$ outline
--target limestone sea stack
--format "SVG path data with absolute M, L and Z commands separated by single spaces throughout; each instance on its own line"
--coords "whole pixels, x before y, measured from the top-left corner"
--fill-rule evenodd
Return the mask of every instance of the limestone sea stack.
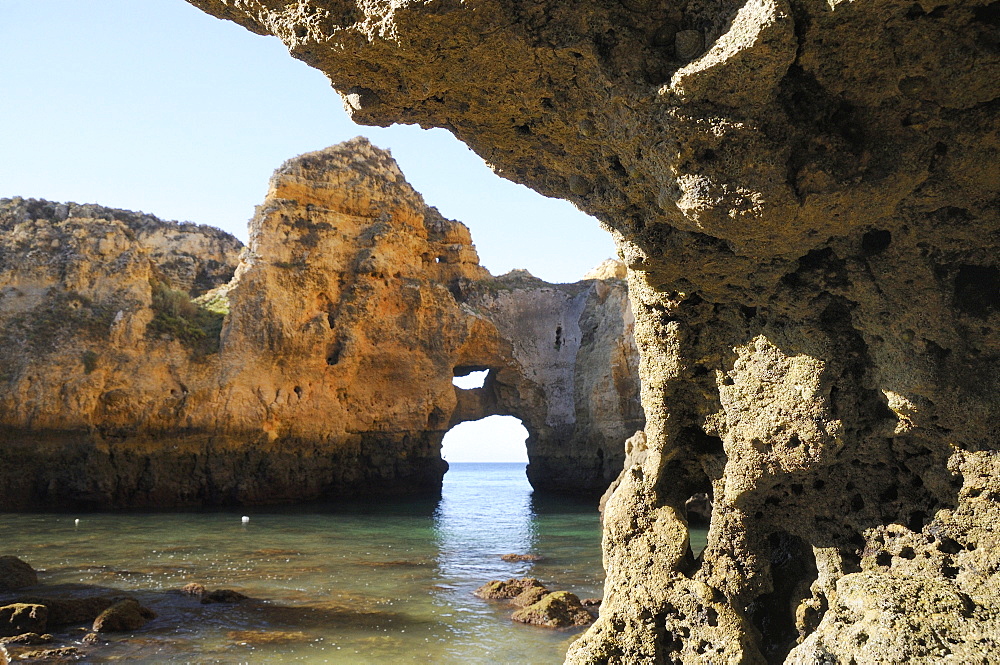
M 412 189 L 389 154 L 359 139 L 290 160 L 275 172 L 266 198 L 251 221 L 249 246 L 213 228 L 165 222 L 150 215 L 94 206 L 19 199 L 0 200 L 0 505 L 4 509 L 76 507 L 153 507 L 298 501 L 358 495 L 438 492 L 446 466 L 440 454 L 442 436 L 456 423 L 493 414 L 516 414 L 527 427 L 531 480 L 539 489 L 599 493 L 618 475 L 624 458 L 619 442 L 645 424 L 639 404 L 638 364 L 624 282 L 613 277 L 554 286 L 520 272 L 495 279 L 480 265 L 467 227 L 444 218 Z M 490 370 L 483 388 L 459 390 L 452 377 L 478 369 Z

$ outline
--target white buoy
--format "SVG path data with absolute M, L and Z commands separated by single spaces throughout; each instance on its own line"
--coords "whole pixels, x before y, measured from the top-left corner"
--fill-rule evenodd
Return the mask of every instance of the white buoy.
M 241 520 L 244 524 L 248 523 L 250 520 L 249 516 L 243 516 Z
M 74 522 L 74 525 L 77 526 L 79 525 L 80 521 L 79 517 L 78 519 L 77 517 Z

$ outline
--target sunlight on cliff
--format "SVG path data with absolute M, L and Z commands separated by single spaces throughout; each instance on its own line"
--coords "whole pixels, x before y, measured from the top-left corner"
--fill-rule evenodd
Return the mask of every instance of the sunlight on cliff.
M 442 447 L 442 457 L 449 462 L 527 462 L 525 443 L 528 433 L 519 420 L 512 416 L 491 416 L 479 420 L 460 423 L 447 432 L 443 440 Z

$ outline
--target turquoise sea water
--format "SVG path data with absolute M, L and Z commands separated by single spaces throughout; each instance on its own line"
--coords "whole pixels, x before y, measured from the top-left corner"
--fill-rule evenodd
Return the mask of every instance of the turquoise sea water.
M 258 508 L 223 512 L 92 514 L 0 514 L 0 554 L 16 554 L 39 570 L 42 585 L 61 585 L 67 594 L 90 594 L 96 586 L 109 595 L 128 593 L 160 615 L 137 633 L 112 636 L 107 645 L 93 647 L 76 642 L 86 631 L 81 628 L 57 637 L 86 651 L 86 662 L 309 663 L 560 663 L 569 643 L 580 631 L 554 631 L 512 623 L 508 605 L 476 598 L 471 591 L 489 580 L 534 575 L 554 590 L 568 589 L 582 598 L 602 596 L 599 516 L 593 501 L 533 497 L 521 464 L 453 464 L 445 479 L 441 500 L 355 503 L 292 509 Z M 176 591 L 190 582 L 240 591 L 253 599 L 236 605 L 205 605 Z M 535 563 L 506 563 L 499 558 L 504 553 L 537 554 L 545 558 Z

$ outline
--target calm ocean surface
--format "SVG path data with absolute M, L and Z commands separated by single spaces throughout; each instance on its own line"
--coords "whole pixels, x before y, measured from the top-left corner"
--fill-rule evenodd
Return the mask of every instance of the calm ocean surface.
M 602 596 L 600 529 L 595 502 L 533 497 L 521 464 L 453 464 L 445 477 L 441 501 L 361 503 L 302 509 L 256 508 L 225 512 L 114 514 L 0 514 L 0 554 L 16 554 L 39 570 L 43 585 L 96 585 L 110 594 L 130 593 L 160 616 L 137 633 L 111 636 L 107 646 L 86 647 L 86 662 L 309 663 L 561 663 L 567 646 L 580 631 L 554 631 L 512 623 L 508 605 L 477 599 L 471 591 L 489 580 L 531 575 L 555 590 L 570 590 L 582 598 Z M 204 605 L 176 591 L 189 582 L 238 590 L 254 599 L 233 605 Z M 543 555 L 539 563 L 508 563 L 499 559 L 505 552 Z M 70 633 L 77 640 L 84 631 Z

